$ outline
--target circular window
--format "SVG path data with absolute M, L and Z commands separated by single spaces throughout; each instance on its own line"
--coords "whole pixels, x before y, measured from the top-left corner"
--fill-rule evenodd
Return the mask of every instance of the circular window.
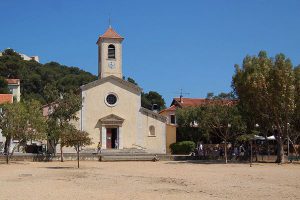
M 107 95 L 105 99 L 105 101 L 109 106 L 113 106 L 116 105 L 118 99 L 116 95 L 111 93 Z

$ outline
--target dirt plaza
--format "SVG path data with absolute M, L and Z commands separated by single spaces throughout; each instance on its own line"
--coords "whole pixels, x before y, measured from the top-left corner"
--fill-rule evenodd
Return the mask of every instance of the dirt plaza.
M 87 161 L 81 162 L 81 168 L 77 169 L 77 163 L 72 161 L 65 162 L 13 162 L 8 165 L 0 162 L 0 200 L 21 200 L 30 199 L 34 200 L 67 199 L 137 199 L 240 199 L 300 199 L 300 164 L 288 164 L 280 165 L 268 163 L 255 163 L 250 169 L 249 164 L 218 164 L 181 161 L 137 162 L 103 162 Z

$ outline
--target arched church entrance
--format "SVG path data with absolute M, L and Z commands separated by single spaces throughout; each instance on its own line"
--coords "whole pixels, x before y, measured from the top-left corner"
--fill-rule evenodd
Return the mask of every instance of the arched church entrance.
M 100 125 L 101 123 L 100 134 L 100 141 L 102 145 L 102 149 L 122 149 L 123 147 L 122 135 L 121 133 L 122 125 L 124 121 L 124 119 L 120 117 L 113 114 L 112 114 L 100 119 L 99 118 Z
M 118 129 L 120 128 L 116 127 L 118 128 L 106 128 L 106 148 L 109 149 L 118 149 L 119 147 L 119 140 Z

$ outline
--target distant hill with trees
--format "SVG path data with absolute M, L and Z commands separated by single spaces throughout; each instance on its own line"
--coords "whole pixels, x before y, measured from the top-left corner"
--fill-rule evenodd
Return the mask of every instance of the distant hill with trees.
M 57 99 L 61 93 L 76 92 L 80 86 L 98 79 L 96 76 L 77 67 L 69 67 L 55 62 L 51 62 L 44 64 L 39 63 L 35 61 L 26 61 L 16 52 L 12 49 L 7 49 L 2 52 L 2 56 L 0 56 L 0 93 L 8 93 L 6 79 L 7 78 L 21 79 L 21 92 L 23 100 L 30 100 L 34 99 L 39 101 L 43 104 L 51 102 Z M 142 93 L 142 106 L 146 108 L 151 109 L 152 104 L 157 104 L 161 109 L 165 108 L 165 102 L 161 95 L 151 90 L 149 93 Z M 137 84 L 132 78 L 128 77 L 127 80 L 132 83 Z
M 22 98 L 26 100 L 29 99 L 35 99 L 43 103 L 50 102 L 59 97 L 59 93 L 62 93 L 72 91 L 76 91 L 82 85 L 88 83 L 97 79 L 96 76 L 88 72 L 82 70 L 76 67 L 69 67 L 60 64 L 56 62 L 52 62 L 44 64 L 41 64 L 35 61 L 27 61 L 23 60 L 21 56 L 12 49 L 6 49 L 2 54 L 0 58 L 0 76 L 6 78 L 16 78 L 21 80 L 21 90 Z M 58 92 L 55 94 L 50 95 L 49 92 L 53 94 L 56 88 Z

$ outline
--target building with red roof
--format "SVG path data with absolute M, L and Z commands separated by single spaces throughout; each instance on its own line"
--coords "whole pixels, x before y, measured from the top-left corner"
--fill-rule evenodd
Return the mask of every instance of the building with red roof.
M 13 101 L 13 95 L 11 94 L 0 94 L 0 104 L 8 103 L 12 103 Z
M 21 93 L 20 88 L 20 79 L 6 79 L 6 80 L 8 84 L 8 88 L 10 92 L 13 96 L 13 97 L 18 103 L 20 100 Z
M 226 105 L 231 106 L 237 104 L 237 100 L 225 99 L 217 99 L 197 98 L 188 98 L 181 97 L 177 98 L 173 98 L 173 100 L 169 108 L 167 108 L 163 110 L 159 113 L 167 118 L 167 144 L 171 144 L 175 142 L 176 142 L 176 125 L 177 127 L 176 118 L 176 110 L 179 109 L 190 107 L 195 107 L 211 105 Z M 196 126 L 198 126 L 197 123 Z
M 173 98 L 173 100 L 169 108 L 163 109 L 165 110 L 160 111 L 160 114 L 167 117 L 167 122 L 170 124 L 176 125 L 176 117 L 175 115 L 176 111 L 178 108 L 195 107 L 210 105 L 227 105 L 229 106 L 237 104 L 237 100 L 225 99 L 218 99 L 198 98 L 188 98 L 181 97 L 177 98 Z

